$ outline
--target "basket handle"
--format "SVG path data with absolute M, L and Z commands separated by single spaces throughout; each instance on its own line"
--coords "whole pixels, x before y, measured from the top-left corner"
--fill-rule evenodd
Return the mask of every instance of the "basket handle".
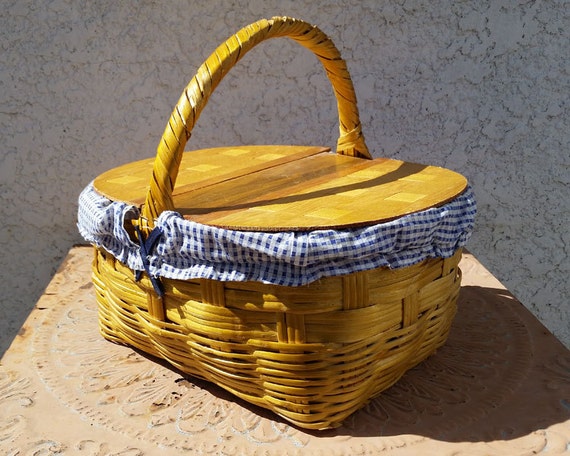
M 337 145 L 337 153 L 364 158 L 372 159 L 362 135 L 354 88 L 347 67 L 338 50 L 329 38 L 318 28 L 303 21 L 285 17 L 275 17 L 269 20 L 263 19 L 243 28 L 216 49 L 200 67 L 194 77 L 185 89 L 172 113 L 157 149 L 150 185 L 141 214 L 146 221 L 147 228 L 152 228 L 155 220 L 162 211 L 174 209 L 172 194 L 185 145 L 200 114 L 214 90 L 228 71 L 251 49 L 262 41 L 276 37 L 288 37 L 312 51 L 318 58 L 324 67 L 333 88 L 338 107 L 340 136 Z

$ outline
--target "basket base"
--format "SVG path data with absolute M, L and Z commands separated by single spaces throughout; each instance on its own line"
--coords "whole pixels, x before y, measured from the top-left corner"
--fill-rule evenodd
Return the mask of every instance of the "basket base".
M 163 280 L 166 292 L 162 300 L 155 297 L 152 285 L 146 277 L 135 283 L 132 271 L 106 252 L 95 248 L 93 275 L 97 296 L 101 334 L 110 341 L 127 344 L 166 361 L 181 371 L 217 384 L 243 400 L 273 411 L 293 424 L 306 429 L 324 429 L 339 426 L 350 415 L 400 379 L 405 372 L 429 356 L 446 341 L 455 312 L 461 277 L 458 265 L 461 255 L 460 248 L 451 258 L 427 260 L 419 264 L 396 270 L 384 268 L 324 279 L 302 287 L 287 287 L 251 282 L 236 282 Z

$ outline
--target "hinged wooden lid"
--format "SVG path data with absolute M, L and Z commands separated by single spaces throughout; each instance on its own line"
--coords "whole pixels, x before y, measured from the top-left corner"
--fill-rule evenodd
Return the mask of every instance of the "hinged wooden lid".
M 467 181 L 463 176 L 447 169 L 383 158 L 368 160 L 332 153 L 329 148 L 302 146 L 241 146 L 199 150 L 183 153 L 173 198 L 175 209 L 187 219 L 214 226 L 242 230 L 267 231 L 292 231 L 365 226 L 387 221 L 443 204 L 458 196 L 466 189 Z M 96 190 L 110 199 L 124 201 L 140 207 L 145 200 L 154 160 L 150 159 L 127 164 L 103 173 L 93 182 Z

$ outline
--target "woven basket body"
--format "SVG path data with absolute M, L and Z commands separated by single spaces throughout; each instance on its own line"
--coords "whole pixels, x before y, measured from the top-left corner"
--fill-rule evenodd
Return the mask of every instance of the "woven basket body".
M 306 231 L 315 228 L 315 220 L 328 220 L 326 227 L 345 229 L 365 226 L 443 204 L 465 191 L 466 184 L 462 177 L 424 167 L 408 167 L 400 162 L 371 160 L 361 132 L 352 85 L 346 67 L 332 43 L 316 27 L 288 18 L 276 18 L 247 26 L 215 51 L 185 90 L 167 126 L 151 171 L 146 161 L 134 164 L 95 181 L 95 189 L 112 200 L 123 199 L 141 208 L 140 216 L 123 219 L 128 244 L 140 242 L 142 263 L 147 254 L 144 242 L 153 236 L 159 216 L 169 211 L 180 211 L 187 219 L 239 230 Z M 433 353 L 446 340 L 455 311 L 461 276 L 458 266 L 461 255 L 461 245 L 444 258 L 428 258 L 397 270 L 389 267 L 358 268 L 356 272 L 325 276 L 305 284 L 290 286 L 269 283 L 265 280 L 215 280 L 208 278 L 175 279 L 152 273 L 148 266 L 137 268 L 118 259 L 102 245 L 96 245 L 93 271 L 102 333 L 110 341 L 127 344 L 163 359 L 184 372 L 215 383 L 248 402 L 271 410 L 298 426 L 312 430 L 339 426 L 348 416 L 398 380 L 409 369 Z M 246 171 L 255 177 L 240 177 L 240 168 L 220 175 L 209 174 L 198 186 L 196 174 L 179 175 L 179 169 L 189 168 L 181 155 L 194 124 L 209 96 L 228 69 L 252 47 L 267 38 L 286 36 L 311 49 L 324 64 L 338 101 L 340 134 L 336 156 L 320 149 L 292 150 L 305 161 L 279 160 Z M 346 189 L 346 195 L 361 195 L 359 176 L 377 184 L 388 211 L 380 217 L 364 207 L 364 216 L 355 216 L 339 206 L 326 217 L 310 205 L 306 194 L 271 175 L 306 170 L 307 164 L 319 163 L 318 170 L 304 180 L 315 182 L 311 195 L 322 195 L 322 199 L 339 198 L 337 188 Z M 422 185 L 442 172 L 448 185 L 427 185 L 436 189 L 428 202 L 417 208 L 409 188 Z M 264 207 L 241 206 L 232 200 L 248 199 L 255 182 L 266 182 L 271 182 L 249 201 Z M 289 218 L 266 209 L 281 197 L 292 207 Z M 344 180 L 332 191 L 323 184 L 326 172 Z M 141 187 L 146 194 L 141 198 L 134 181 L 137 173 L 150 180 L 150 186 Z M 224 195 L 218 209 L 206 211 L 215 195 Z M 203 158 L 214 156 L 208 165 L 213 169 L 217 159 L 211 150 Z M 373 180 L 369 175 L 381 166 L 387 167 Z M 293 198 L 279 193 L 280 187 L 291 190 Z M 395 176 L 393 188 L 387 176 Z M 120 174 L 129 174 L 123 183 Z M 235 195 L 227 189 L 235 185 Z
M 256 282 L 226 282 L 206 280 L 165 280 L 165 295 L 166 320 L 158 320 L 151 315 L 152 306 L 160 305 L 148 278 L 135 283 L 131 270 L 100 249 L 96 249 L 94 271 L 102 334 L 111 341 L 128 344 L 166 360 L 182 371 L 215 383 L 243 399 L 272 411 L 304 429 L 322 429 L 336 426 L 376 395 L 396 382 L 406 371 L 426 358 L 445 342 L 456 310 L 456 302 L 460 286 L 459 251 L 450 259 L 432 259 L 416 265 L 396 270 L 384 268 L 325 279 L 302 287 L 271 286 Z

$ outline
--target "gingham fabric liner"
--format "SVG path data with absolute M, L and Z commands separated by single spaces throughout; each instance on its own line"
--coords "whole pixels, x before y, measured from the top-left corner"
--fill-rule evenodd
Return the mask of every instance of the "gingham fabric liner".
M 178 213 L 171 211 L 163 212 L 155 222 L 164 232 L 150 259 L 150 272 L 152 276 L 184 280 L 202 278 L 223 281 L 254 281 L 287 286 L 300 286 L 328 276 L 335 276 L 387 266 L 394 269 L 409 266 L 429 258 L 447 258 L 466 243 L 471 234 L 476 210 L 476 204 L 472 190 L 469 186 L 465 192 L 443 206 L 404 216 L 395 220 L 362 228 L 339 230 L 325 229 L 306 232 L 252 232 L 222 229 L 186 220 Z M 81 235 L 89 242 L 106 250 L 132 270 L 144 270 L 139 245 L 131 240 L 124 227 L 124 220 L 139 218 L 139 208 L 120 202 L 114 202 L 99 194 L 90 183 L 79 196 L 78 227 Z

